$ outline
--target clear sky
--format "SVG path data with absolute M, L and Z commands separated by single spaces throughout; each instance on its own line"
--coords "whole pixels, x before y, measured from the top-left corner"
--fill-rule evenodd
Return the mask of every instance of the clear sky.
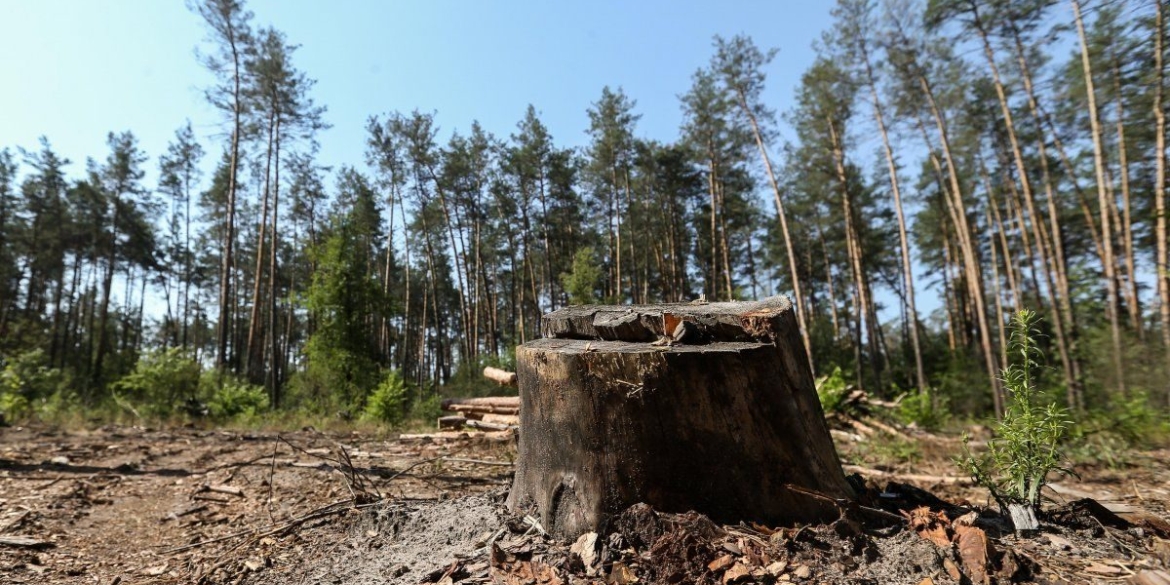
M 301 47 L 293 63 L 318 81 L 313 97 L 329 108 L 326 119 L 334 126 L 320 137 L 323 164 L 363 164 L 364 124 L 370 115 L 399 110 L 436 111 L 442 141 L 455 129 L 466 132 L 474 119 L 501 138 L 511 134 L 529 102 L 535 105 L 559 146 L 584 145 L 588 120 L 586 110 L 605 85 L 621 86 L 637 103 L 640 136 L 665 140 L 676 139 L 681 117 L 677 96 L 688 90 L 691 74 L 710 59 L 712 35 L 749 34 L 761 46 L 782 50 L 768 72 L 767 101 L 780 112 L 788 108 L 800 75 L 812 61 L 811 44 L 829 24 L 829 0 L 760 0 L 714 3 L 691 1 L 526 1 L 250 0 L 257 25 L 274 25 Z M 203 100 L 201 90 L 212 81 L 193 53 L 206 34 L 202 21 L 179 0 L 0 0 L 0 146 L 34 148 L 39 135 L 47 136 L 59 153 L 73 160 L 72 173 L 81 173 L 87 156 L 104 157 L 106 132 L 132 130 L 150 156 L 148 184 L 153 184 L 158 157 L 177 128 L 190 118 L 209 153 L 217 153 L 224 132 L 219 117 Z

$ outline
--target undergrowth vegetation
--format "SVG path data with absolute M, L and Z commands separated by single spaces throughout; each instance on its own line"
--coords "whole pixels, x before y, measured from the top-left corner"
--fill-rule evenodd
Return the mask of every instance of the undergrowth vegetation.
M 71 426 L 104 424 L 109 422 L 139 424 L 204 422 L 219 425 L 254 427 L 350 426 L 366 424 L 384 428 L 435 422 L 443 395 L 487 395 L 500 392 L 497 386 L 478 377 L 470 363 L 460 369 L 446 388 L 422 387 L 409 383 L 396 370 L 385 370 L 373 387 L 354 385 L 351 399 L 313 401 L 310 393 L 289 396 L 298 402 L 291 408 L 273 409 L 268 391 L 237 376 L 219 373 L 180 349 L 172 348 L 143 354 L 129 373 L 111 383 L 107 398 L 96 399 L 86 396 L 86 385 L 47 365 L 46 355 L 39 349 L 11 356 L 0 356 L 0 423 L 16 424 L 38 422 Z M 484 365 L 512 367 L 507 359 L 490 361 Z

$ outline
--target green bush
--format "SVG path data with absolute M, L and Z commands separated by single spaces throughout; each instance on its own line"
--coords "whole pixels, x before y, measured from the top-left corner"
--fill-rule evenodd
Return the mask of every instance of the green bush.
M 1002 378 L 1010 397 L 1003 419 L 993 424 L 996 436 L 988 443 L 988 453 L 976 458 L 965 448 L 965 455 L 958 462 L 978 484 L 986 487 L 1001 506 L 1016 503 L 1039 506 L 1040 492 L 1050 471 L 1066 471 L 1062 466 L 1065 458 L 1059 448 L 1070 424 L 1067 414 L 1036 386 L 1036 371 L 1042 367 L 1043 354 L 1036 342 L 1036 313 L 1022 309 L 1013 316 L 1011 340 L 1009 346 L 1012 362 L 1003 371 Z
M 43 350 L 37 349 L 22 353 L 8 359 L 0 358 L 0 363 L 3 367 L 0 371 L 0 413 L 10 420 L 19 420 L 32 416 L 39 404 L 63 391 L 65 377 L 60 370 L 49 367 L 47 358 Z
M 201 374 L 200 365 L 180 348 L 151 352 L 141 357 L 131 372 L 111 385 L 113 400 L 138 416 L 168 417 L 174 414 L 184 401 L 195 398 L 199 389 Z
M 259 386 L 253 385 L 230 376 L 224 376 L 221 383 L 213 378 L 219 378 L 218 374 L 208 373 L 204 375 L 205 383 L 205 388 L 210 388 L 209 392 L 204 390 L 208 397 L 207 402 L 209 413 L 214 419 L 222 421 L 232 419 L 252 419 L 258 416 L 268 408 L 269 400 L 265 389 Z
M 442 399 L 439 395 L 431 393 L 426 396 L 419 396 L 411 405 L 409 416 L 409 420 L 422 421 L 433 424 L 436 419 L 443 414 L 441 407 Z
M 1147 448 L 1158 445 L 1165 440 L 1170 430 L 1170 421 L 1165 420 L 1144 390 L 1131 390 L 1127 397 L 1114 399 L 1107 408 L 1093 410 L 1081 416 L 1071 430 L 1068 450 L 1072 459 L 1078 463 L 1103 464 L 1112 469 L 1119 469 L 1129 466 L 1133 461 L 1133 449 L 1138 448 Z
M 362 417 L 367 420 L 394 425 L 401 422 L 404 416 L 407 397 L 407 387 L 405 382 L 397 371 L 391 370 L 377 387 L 367 398 Z
M 840 367 L 836 367 L 829 375 L 820 377 L 816 381 L 816 389 L 823 411 L 827 414 L 836 411 L 841 408 L 843 400 L 847 395 L 852 386 L 845 380 Z
M 908 424 L 912 423 L 921 428 L 929 430 L 935 430 L 942 426 L 949 417 L 948 403 L 947 399 L 931 389 L 929 388 L 919 391 L 914 391 L 904 394 L 898 404 L 897 416 L 903 423 Z
M 380 382 L 379 366 L 365 355 L 330 346 L 322 336 L 313 336 L 306 345 L 306 368 L 295 375 L 289 382 L 287 406 L 306 409 L 317 414 L 341 411 L 357 412 L 363 408 L 367 396 Z

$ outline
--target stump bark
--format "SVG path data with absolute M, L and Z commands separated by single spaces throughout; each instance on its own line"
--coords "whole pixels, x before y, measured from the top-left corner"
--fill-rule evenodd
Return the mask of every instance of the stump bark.
M 759 302 L 569 307 L 543 316 L 543 337 L 517 348 L 517 371 L 521 403 L 518 466 L 507 504 L 513 512 L 537 515 L 546 529 L 566 538 L 604 529 L 611 518 L 632 504 L 643 502 L 666 512 L 696 510 L 724 523 L 751 520 L 773 525 L 836 520 L 840 512 L 833 503 L 801 492 L 816 492 L 833 499 L 853 499 L 822 413 L 790 301 L 782 296 Z

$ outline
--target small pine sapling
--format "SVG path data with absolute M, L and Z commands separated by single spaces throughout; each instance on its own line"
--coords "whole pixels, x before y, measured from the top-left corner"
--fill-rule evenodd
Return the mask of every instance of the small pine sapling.
M 1011 397 L 1003 418 L 994 424 L 995 436 L 988 444 L 988 451 L 980 457 L 973 456 L 964 442 L 964 456 L 956 462 L 971 475 L 976 484 L 986 487 L 1004 511 L 1012 504 L 1024 505 L 1034 509 L 1039 508 L 1041 493 L 1050 472 L 1072 473 L 1061 464 L 1065 460 L 1060 448 L 1070 424 L 1068 414 L 1038 388 L 1036 373 L 1043 368 L 1044 353 L 1037 343 L 1039 335 L 1036 329 L 1038 318 L 1034 311 L 1022 310 L 1013 315 L 1011 338 L 1009 344 L 1009 362 L 1002 372 L 1002 380 Z

